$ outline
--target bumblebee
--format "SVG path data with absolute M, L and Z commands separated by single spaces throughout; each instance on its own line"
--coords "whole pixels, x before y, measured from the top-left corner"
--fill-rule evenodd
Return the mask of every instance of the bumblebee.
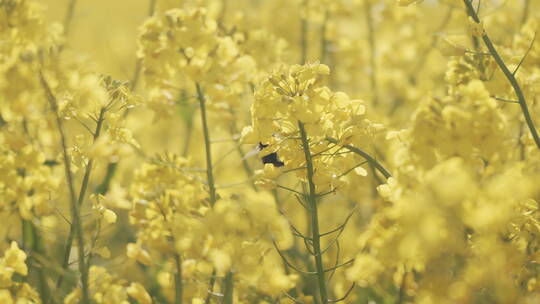
M 272 153 L 267 154 L 261 158 L 262 163 L 265 164 L 271 164 L 275 166 L 276 167 L 280 167 L 284 166 L 284 162 L 282 162 L 279 158 L 278 154 L 276 152 L 272 152 Z M 267 144 L 264 144 L 260 142 L 259 143 L 253 150 L 246 154 L 243 158 L 244 159 L 250 158 L 258 154 L 268 146 Z
M 272 164 L 276 167 L 280 167 L 284 166 L 284 162 L 282 162 L 279 158 L 277 153 L 276 152 L 272 152 L 272 153 L 266 155 L 261 158 L 263 164 L 268 164 L 268 163 Z M 258 146 L 258 150 L 261 151 L 269 145 L 267 145 L 260 142 L 259 142 Z

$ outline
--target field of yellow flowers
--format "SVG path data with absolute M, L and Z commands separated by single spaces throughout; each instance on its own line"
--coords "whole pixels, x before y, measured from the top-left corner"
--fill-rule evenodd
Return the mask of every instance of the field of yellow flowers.
M 441 304 L 540 303 L 540 36 L 540 0 L 0 0 L 0 291 L 0 304 L 161 304 L 330 304 Z

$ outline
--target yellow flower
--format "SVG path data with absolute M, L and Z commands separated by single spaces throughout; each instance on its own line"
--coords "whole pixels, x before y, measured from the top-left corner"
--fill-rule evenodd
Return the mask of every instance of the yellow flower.
M 477 22 L 471 17 L 469 17 L 468 22 L 469 28 L 471 32 L 472 35 L 476 37 L 482 37 L 484 34 L 485 36 L 485 30 L 483 26 L 483 22 Z
M 117 216 L 113 211 L 109 209 L 105 209 L 103 212 L 103 217 L 107 223 L 111 224 L 116 222 L 117 218 Z
M 14 301 L 9 290 L 4 289 L 0 289 L 0 302 L 2 303 L 9 304 L 13 304 L 14 302 Z
M 133 259 L 142 264 L 146 265 L 150 265 L 152 264 L 152 260 L 148 252 L 142 248 L 142 246 L 138 243 L 128 243 L 127 246 L 127 255 L 128 257 Z
M 5 252 L 2 260 L 4 267 L 7 267 L 11 269 L 15 272 L 25 276 L 28 274 L 28 270 L 27 266 L 25 262 L 27 256 L 25 252 L 19 249 L 18 245 L 14 240 L 11 244 L 9 249 Z
M 141 304 L 151 304 L 152 302 L 150 295 L 149 295 L 144 287 L 139 283 L 134 282 L 127 288 L 127 292 L 129 296 L 133 298 Z
M 353 266 L 347 270 L 347 275 L 348 279 L 352 281 L 356 281 L 361 287 L 365 287 L 374 284 L 377 280 L 379 275 L 384 269 L 382 264 L 376 259 L 369 255 L 360 254 L 356 258 Z

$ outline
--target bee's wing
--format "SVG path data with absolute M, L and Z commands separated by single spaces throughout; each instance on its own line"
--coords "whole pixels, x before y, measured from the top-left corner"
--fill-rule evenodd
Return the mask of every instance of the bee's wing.
M 245 154 L 243 158 L 241 159 L 244 160 L 250 158 L 256 155 L 260 152 L 260 149 L 257 145 L 256 147 L 252 149 L 252 150 Z

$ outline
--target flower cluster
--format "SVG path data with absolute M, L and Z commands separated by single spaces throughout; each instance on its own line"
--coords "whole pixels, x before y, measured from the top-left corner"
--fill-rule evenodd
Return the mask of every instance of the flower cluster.
M 51 201 L 59 187 L 60 181 L 54 174 L 51 166 L 56 160 L 47 160 L 43 152 L 39 151 L 37 147 L 24 140 L 24 136 L 8 130 L 2 130 L 0 133 L 0 140 L 2 147 L 0 150 L 1 155 L 0 162 L 0 197 L 3 203 L 0 206 L 0 212 L 6 215 L 16 212 L 20 217 L 26 220 L 43 217 L 51 214 L 54 208 Z
M 4 303 L 41 303 L 38 293 L 29 285 L 24 282 L 20 282 L 14 278 L 15 275 L 26 276 L 28 275 L 28 268 L 26 264 L 27 254 L 18 247 L 17 243 L 13 241 L 8 249 L 4 253 L 0 261 L 0 300 Z
M 477 79 L 466 84 L 457 86 L 454 93 L 441 99 L 434 97 L 428 98 L 423 106 L 421 105 L 415 115 L 410 133 L 411 140 L 410 145 L 411 156 L 415 158 L 417 162 L 430 167 L 441 159 L 458 156 L 475 162 L 495 162 L 507 158 L 508 136 L 506 132 L 506 119 L 495 100 L 491 98 L 483 83 Z
M 247 76 L 255 72 L 255 63 L 252 57 L 244 54 L 239 46 L 243 39 L 243 35 L 230 35 L 219 30 L 217 22 L 207 15 L 207 9 L 189 7 L 181 9 L 172 9 L 150 19 L 143 25 L 139 41 L 140 46 L 139 55 L 143 59 L 145 79 L 150 90 L 150 102 L 154 105 L 156 110 L 164 112 L 171 111 L 170 105 L 174 104 L 181 89 L 188 90 L 196 84 L 204 87 L 211 103 L 215 108 L 229 110 L 236 105 L 248 83 Z M 191 81 L 186 85 L 178 85 L 187 81 Z
M 411 176 L 398 177 L 379 187 L 380 194 L 391 203 L 374 217 L 367 230 L 359 239 L 362 252 L 348 271 L 347 276 L 362 286 L 372 285 L 390 275 L 397 286 L 404 286 L 404 292 L 424 303 L 439 303 L 462 302 L 475 297 L 476 290 L 486 289 L 499 299 L 512 302 L 518 297 L 519 289 L 512 278 L 517 278 L 525 284 L 536 279 L 530 269 L 533 265 L 526 262 L 535 250 L 532 240 L 516 232 L 535 222 L 535 211 L 539 205 L 531 198 L 537 194 L 530 175 L 520 167 L 508 168 L 501 175 L 480 177 L 461 158 L 451 158 L 438 164 L 421 175 L 413 176 L 419 188 L 411 187 Z M 503 278 L 496 276 L 497 269 L 508 269 L 512 274 Z M 442 290 L 431 282 L 442 280 L 448 288 Z M 529 265 L 524 269 L 515 265 Z
M 129 284 L 126 280 L 121 279 L 114 275 L 109 274 L 105 267 L 93 266 L 89 269 L 90 286 L 93 301 L 98 304 L 113 303 L 130 303 L 130 300 L 135 301 L 140 304 L 152 304 L 152 299 L 145 289 L 140 283 L 133 283 Z M 65 297 L 64 303 L 66 304 L 79 303 L 81 295 L 79 289 L 77 289 Z
M 206 194 L 197 174 L 189 173 L 189 161 L 174 155 L 167 155 L 158 159 L 156 164 L 146 164 L 136 172 L 130 191 L 130 197 L 133 203 L 130 214 L 130 220 L 138 230 L 137 240 L 149 247 L 163 250 L 184 251 L 197 244 L 197 238 L 193 235 L 186 233 L 194 221 L 198 222 L 203 215 L 207 212 L 209 205 L 206 201 Z
M 343 177 L 348 172 L 358 167 L 359 158 L 350 153 L 341 153 L 345 144 L 362 145 L 381 130 L 381 126 L 364 118 L 365 108 L 363 100 L 351 100 L 348 95 L 342 92 L 334 92 L 323 84 L 323 77 L 330 74 L 328 66 L 316 63 L 302 66 L 294 65 L 289 68 L 283 67 L 273 73 L 258 88 L 252 108 L 252 126 L 243 129 L 243 142 L 252 144 L 261 143 L 266 147 L 260 152 L 261 157 L 275 152 L 284 163 L 284 171 L 305 167 L 306 158 L 300 140 L 300 126 L 304 127 L 311 145 L 315 170 L 314 179 L 321 192 L 331 190 L 341 185 L 344 181 Z M 280 170 L 268 163 L 260 174 L 260 185 L 270 188 L 275 187 L 274 179 L 279 176 Z M 331 143 L 328 138 L 337 138 L 339 143 Z M 300 176 L 305 175 L 305 171 L 297 170 Z

